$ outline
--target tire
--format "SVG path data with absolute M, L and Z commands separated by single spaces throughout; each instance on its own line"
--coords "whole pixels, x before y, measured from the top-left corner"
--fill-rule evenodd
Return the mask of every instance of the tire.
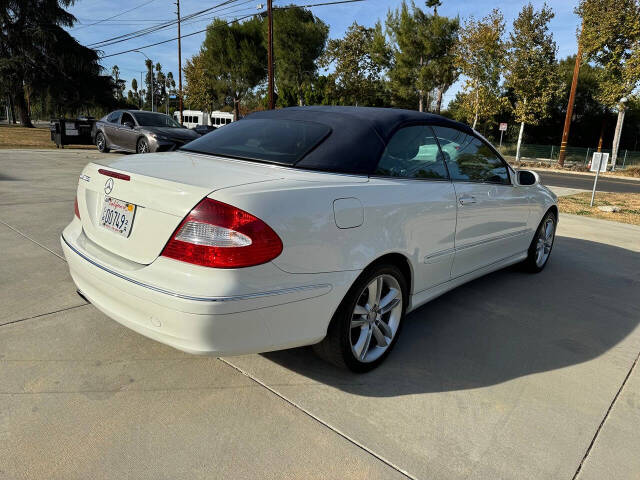
M 109 148 L 107 146 L 106 138 L 102 132 L 100 132 L 96 135 L 95 142 L 97 147 L 100 153 L 107 153 L 109 152 Z
M 140 138 L 137 143 L 136 148 L 136 153 L 141 154 L 150 153 L 150 148 L 148 143 L 146 139 L 144 138 Z
M 534 273 L 541 272 L 545 267 L 550 257 L 554 242 L 557 223 L 557 218 L 554 212 L 549 211 L 544 216 L 538 227 L 528 250 L 528 255 L 522 264 L 527 271 Z
M 408 293 L 407 280 L 398 268 L 391 264 L 379 264 L 365 270 L 350 289 L 336 311 L 328 327 L 327 335 L 323 341 L 313 347 L 315 352 L 323 359 L 337 366 L 359 373 L 370 371 L 380 365 L 390 353 L 396 343 L 401 331 L 408 301 Z M 380 298 L 375 305 L 370 308 L 371 298 Z M 376 297 L 377 290 L 381 290 L 381 294 Z M 392 289 L 398 291 L 393 294 Z M 382 289 L 378 288 L 382 283 Z M 380 344 L 384 342 L 386 346 Z

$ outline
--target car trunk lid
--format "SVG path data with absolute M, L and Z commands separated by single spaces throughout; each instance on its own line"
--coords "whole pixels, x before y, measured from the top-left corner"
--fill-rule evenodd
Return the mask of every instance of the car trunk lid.
M 270 181 L 278 178 L 278 174 L 268 167 L 262 168 L 254 164 L 238 162 L 225 162 L 215 158 L 178 152 L 159 154 L 126 156 L 109 163 L 91 163 L 86 166 L 81 175 L 78 188 L 78 202 L 82 224 L 87 237 L 102 248 L 134 262 L 148 265 L 157 258 L 168 240 L 181 221 L 202 198 L 217 190 L 252 183 Z M 119 234 L 102 226 L 101 221 L 106 196 L 135 206 L 129 236 Z

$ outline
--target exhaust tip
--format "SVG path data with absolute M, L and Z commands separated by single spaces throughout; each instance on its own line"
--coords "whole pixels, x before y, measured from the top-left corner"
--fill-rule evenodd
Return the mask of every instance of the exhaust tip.
M 90 303 L 91 303 L 83 293 L 78 289 L 77 288 L 77 293 L 85 302 Z

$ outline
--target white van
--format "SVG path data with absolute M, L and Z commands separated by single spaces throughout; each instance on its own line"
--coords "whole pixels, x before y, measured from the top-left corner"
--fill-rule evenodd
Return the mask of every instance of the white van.
M 217 128 L 232 122 L 233 120 L 233 114 L 231 113 L 218 111 L 208 112 L 189 110 L 183 110 L 183 125 L 188 128 L 193 128 L 199 125 L 212 126 Z M 179 123 L 180 119 L 180 112 L 176 111 L 174 113 L 174 117 Z

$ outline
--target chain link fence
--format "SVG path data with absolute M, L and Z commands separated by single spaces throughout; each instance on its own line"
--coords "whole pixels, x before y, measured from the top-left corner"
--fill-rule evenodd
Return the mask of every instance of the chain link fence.
M 559 153 L 560 147 L 555 145 L 522 144 L 521 147 L 521 160 L 526 161 L 546 162 L 552 164 L 558 162 Z M 598 150 L 594 148 L 578 147 L 568 146 L 566 150 L 565 165 L 576 165 L 587 166 L 591 160 L 594 152 Z M 615 169 L 621 169 L 636 166 L 640 166 L 640 151 L 634 151 L 626 149 L 619 149 Z M 504 156 L 514 160 L 516 156 L 517 144 L 504 144 L 498 149 Z M 602 149 L 602 153 L 609 153 L 611 161 L 611 149 Z

